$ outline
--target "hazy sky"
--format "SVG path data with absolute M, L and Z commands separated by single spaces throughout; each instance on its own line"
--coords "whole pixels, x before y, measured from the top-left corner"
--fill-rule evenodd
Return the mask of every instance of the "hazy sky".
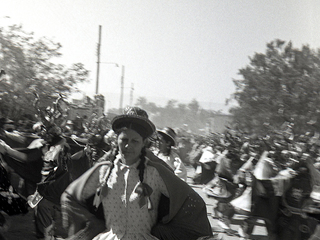
M 160 106 L 164 106 L 168 100 L 174 99 L 181 103 L 188 103 L 195 98 L 204 108 L 223 109 L 225 101 L 235 90 L 232 79 L 239 78 L 238 70 L 248 65 L 250 56 L 257 52 L 265 52 L 267 42 L 277 39 L 293 42 L 294 47 L 300 48 L 304 44 L 309 44 L 312 49 L 320 48 L 320 0 L 173 0 L 8 0 L 1 3 L 0 26 L 22 24 L 25 30 L 32 31 L 39 37 L 45 36 L 62 44 L 62 58 L 58 61 L 69 66 L 71 63 L 82 62 L 90 72 L 91 83 L 80 87 L 90 96 L 94 95 L 96 86 L 97 52 L 99 25 L 102 25 L 101 62 L 113 62 L 125 66 L 124 105 L 129 105 L 130 84 L 134 85 L 134 102 L 140 95 Z M 100 64 L 100 75 L 99 93 L 106 96 L 107 108 L 119 107 L 121 68 L 111 64 Z

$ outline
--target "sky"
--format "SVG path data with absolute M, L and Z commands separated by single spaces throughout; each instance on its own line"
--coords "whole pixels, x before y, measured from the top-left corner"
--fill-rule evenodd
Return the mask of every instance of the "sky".
M 264 53 L 268 42 L 278 39 L 292 42 L 294 47 L 301 48 L 303 44 L 315 49 L 320 48 L 320 0 L 166 0 L 11 0 L 2 2 L 1 6 L 0 23 L 2 27 L 20 23 L 26 31 L 34 32 L 37 37 L 46 37 L 60 43 L 62 56 L 58 61 L 68 66 L 80 62 L 90 71 L 90 83 L 78 85 L 84 92 L 73 96 L 79 98 L 85 94 L 92 97 L 96 91 L 97 67 L 97 46 L 99 39 L 99 26 L 101 26 L 101 36 L 100 67 L 98 93 L 105 95 L 107 109 L 120 107 L 120 98 L 122 65 L 124 70 L 124 93 L 123 106 L 135 103 L 137 98 L 143 97 L 159 106 L 165 106 L 169 100 L 175 100 L 179 103 L 189 104 L 195 98 L 203 108 L 227 113 L 231 105 L 225 107 L 225 102 L 236 90 L 232 79 L 240 79 L 239 69 L 246 67 L 250 62 L 249 58 L 256 53 Z M 132 92 L 133 102 L 129 100 Z

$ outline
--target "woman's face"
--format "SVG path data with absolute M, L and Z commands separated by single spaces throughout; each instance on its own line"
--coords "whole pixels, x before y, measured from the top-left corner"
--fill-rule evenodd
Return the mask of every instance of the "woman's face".
M 118 141 L 119 151 L 124 164 L 131 165 L 138 161 L 141 153 L 142 148 L 145 146 L 145 142 L 141 136 L 135 131 L 131 129 L 127 129 L 123 131 L 118 135 Z
M 161 153 L 167 153 L 170 146 L 170 143 L 166 142 L 165 138 L 160 134 L 159 135 L 159 141 L 160 139 L 159 144 L 159 149 Z

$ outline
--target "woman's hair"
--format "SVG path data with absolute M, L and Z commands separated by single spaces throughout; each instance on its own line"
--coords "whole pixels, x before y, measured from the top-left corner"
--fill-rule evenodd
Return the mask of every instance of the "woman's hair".
M 108 174 L 105 180 L 105 182 L 106 184 L 108 180 L 114 167 L 114 161 L 119 152 L 119 148 L 117 146 L 115 150 L 111 149 L 110 151 L 114 151 L 115 152 L 111 153 L 115 155 L 109 159 L 111 163 L 110 169 Z
M 164 141 L 167 145 L 166 152 L 165 154 L 169 154 L 170 156 L 173 144 L 169 137 L 164 134 L 159 134 L 160 138 L 159 139 L 160 141 Z M 160 148 L 159 151 L 161 151 Z
M 146 147 L 143 147 L 141 151 L 141 157 L 140 155 L 141 160 L 138 166 L 137 165 L 137 169 L 139 170 L 139 176 L 140 182 L 143 182 L 144 178 L 145 160 L 146 162 Z

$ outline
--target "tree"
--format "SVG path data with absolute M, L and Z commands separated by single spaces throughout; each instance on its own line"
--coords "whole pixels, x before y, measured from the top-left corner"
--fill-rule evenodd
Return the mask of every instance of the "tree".
M 188 104 L 188 108 L 189 108 L 192 113 L 193 111 L 193 114 L 197 114 L 200 108 L 200 106 L 197 100 L 196 99 L 192 99 L 192 101 Z
M 188 129 L 197 134 L 202 133 L 199 129 L 204 129 L 216 114 L 219 114 L 219 111 L 206 110 L 201 108 L 199 103 L 196 99 L 192 99 L 190 103 L 186 104 L 180 103 L 176 100 L 172 99 L 166 103 L 165 107 L 161 107 L 152 102 L 148 102 L 145 97 L 139 97 L 137 100 L 135 105 L 142 108 L 142 109 L 146 110 L 153 123 L 159 128 L 168 127 L 177 128 L 181 128 L 186 125 L 188 125 Z
M 143 109 L 146 109 L 146 107 L 148 104 L 148 102 L 146 98 L 144 97 L 139 97 L 138 99 L 137 97 L 136 103 L 135 105 Z
M 73 91 L 77 90 L 75 86 L 77 83 L 87 81 L 89 72 L 84 67 L 83 63 L 78 63 L 74 64 L 69 68 L 61 64 L 54 63 L 58 57 L 61 57 L 60 49 L 62 47 L 60 43 L 56 43 L 44 37 L 39 39 L 35 39 L 34 34 L 25 32 L 21 26 L 14 25 L 6 29 L 0 27 L 0 47 L 1 51 L 0 58 L 0 68 L 6 71 L 6 75 L 0 82 L 0 116 L 5 116 L 18 119 L 24 114 L 34 112 L 32 104 L 34 97 L 34 92 L 38 93 L 44 102 L 50 102 L 60 94 L 67 96 Z
M 152 102 L 148 102 L 146 98 L 144 97 L 140 97 L 136 100 L 136 104 L 135 105 L 140 107 L 148 112 L 157 113 L 158 109 L 157 105 L 156 104 Z
M 267 48 L 265 54 L 257 53 L 250 59 L 250 64 L 244 68 L 239 70 L 239 74 L 242 75 L 243 79 L 233 81 L 236 87 L 236 91 L 231 98 L 235 99 L 238 103 L 238 107 L 232 108 L 230 112 L 234 115 L 235 122 L 233 123 L 240 129 L 246 132 L 257 132 L 264 133 L 280 129 L 284 122 L 294 123 L 294 133 L 300 133 L 312 130 L 316 127 L 320 127 L 320 113 L 319 109 L 320 97 L 320 51 L 313 51 L 308 45 L 304 45 L 301 49 L 293 48 L 292 43 L 279 40 L 275 40 L 267 44 Z

